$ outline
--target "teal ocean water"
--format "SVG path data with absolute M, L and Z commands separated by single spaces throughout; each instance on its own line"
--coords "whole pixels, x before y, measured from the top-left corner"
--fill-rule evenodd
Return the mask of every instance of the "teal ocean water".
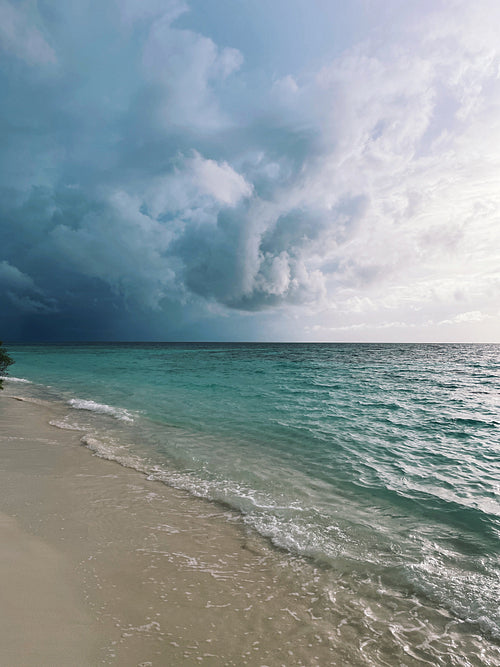
M 65 404 L 67 412 L 54 426 L 82 430 L 83 443 L 103 456 L 137 468 L 154 478 L 235 509 L 249 527 L 292 555 L 310 560 L 346 587 L 362 589 L 394 613 L 400 599 L 445 615 L 456 629 L 475 638 L 478 653 L 460 658 L 434 650 L 420 615 L 419 638 L 409 650 L 427 664 L 494 664 L 500 640 L 500 345 L 289 344 L 98 344 L 94 345 L 18 346 L 8 348 L 16 362 L 11 374 L 32 384 L 17 381 L 19 389 Z M 408 611 L 408 624 L 418 617 Z

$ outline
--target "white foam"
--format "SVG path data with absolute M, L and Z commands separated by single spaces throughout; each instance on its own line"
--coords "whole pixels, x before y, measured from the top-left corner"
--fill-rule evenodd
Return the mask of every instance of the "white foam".
M 28 379 L 14 377 L 10 376 L 0 376 L 0 380 L 3 381 L 5 380 L 10 382 L 27 383 L 31 384 L 31 381 L 27 380 Z
M 76 424 L 73 424 L 63 420 L 52 420 L 48 422 L 50 423 L 49 424 L 55 427 L 62 429 L 78 431 L 84 431 L 85 429 L 81 427 Z
M 148 468 L 145 462 L 139 457 L 129 453 L 127 447 L 115 443 L 111 441 L 106 442 L 86 433 L 81 439 L 81 443 L 101 458 L 116 462 L 125 467 L 134 469 L 143 473 L 148 473 Z
M 131 414 L 123 408 L 119 408 L 105 404 L 98 403 L 92 400 L 78 399 L 71 399 L 67 402 L 72 408 L 90 411 L 102 414 L 106 414 L 123 421 L 133 422 L 134 420 Z

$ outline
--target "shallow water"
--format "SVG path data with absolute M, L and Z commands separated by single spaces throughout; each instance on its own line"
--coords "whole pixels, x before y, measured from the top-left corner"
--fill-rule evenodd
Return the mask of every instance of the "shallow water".
M 82 432 L 82 442 L 102 456 L 142 470 L 150 477 L 224 504 L 241 513 L 242 521 L 294 557 L 306 558 L 318 573 L 319 598 L 311 618 L 331 625 L 331 633 L 341 636 L 342 627 L 358 648 L 358 664 L 392 664 L 390 655 L 404 656 L 396 664 L 500 664 L 500 573 L 500 345 L 173 344 L 20 346 L 8 349 L 16 361 L 12 373 L 35 384 L 8 382 L 9 388 L 31 397 L 47 399 L 67 408 L 52 425 Z

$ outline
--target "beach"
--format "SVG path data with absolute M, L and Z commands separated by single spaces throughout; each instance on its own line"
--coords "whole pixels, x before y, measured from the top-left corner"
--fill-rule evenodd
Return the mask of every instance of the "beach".
M 283 571 L 279 556 L 254 535 L 247 535 L 231 512 L 147 479 L 138 472 L 98 458 L 80 445 L 80 433 L 50 427 L 53 408 L 11 398 L 5 391 L 0 398 L 1 431 L 0 516 L 3 537 L 0 548 L 0 570 L 3 616 L 0 632 L 0 663 L 24 665 L 154 665 L 177 664 L 247 665 L 336 664 L 326 634 L 309 623 L 311 602 L 306 591 L 293 590 L 293 571 Z

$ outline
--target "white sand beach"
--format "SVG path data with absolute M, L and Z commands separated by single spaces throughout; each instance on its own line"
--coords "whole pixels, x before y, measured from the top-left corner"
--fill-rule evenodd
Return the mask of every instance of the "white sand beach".
M 293 567 L 282 567 L 285 556 L 268 547 L 263 540 L 245 532 L 240 520 L 229 511 L 148 479 L 136 471 L 96 457 L 80 444 L 81 433 L 50 426 L 56 407 L 13 399 L 6 390 L 0 398 L 1 449 L 0 488 L 0 582 L 2 593 L 2 622 L 0 626 L 0 664 L 50 666 L 113 664 L 120 665 L 320 665 L 349 663 L 349 650 L 342 656 L 328 639 L 331 628 L 319 621 L 311 623 L 314 599 Z

